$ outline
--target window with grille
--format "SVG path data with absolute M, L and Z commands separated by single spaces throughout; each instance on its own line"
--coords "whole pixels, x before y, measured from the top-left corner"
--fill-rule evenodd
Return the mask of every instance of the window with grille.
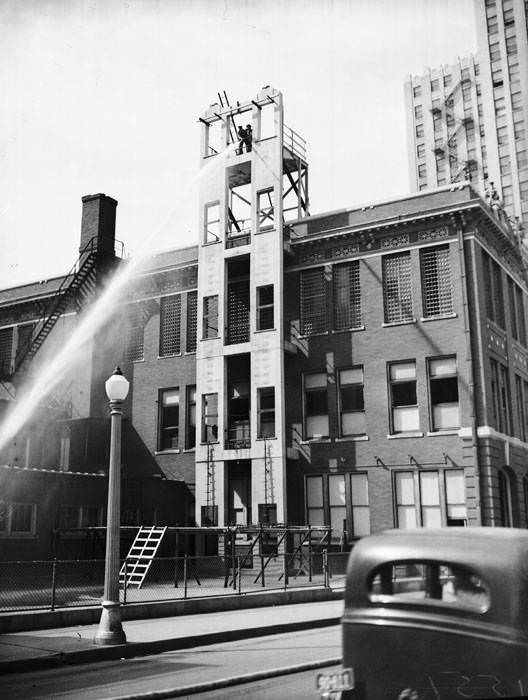
M 363 435 L 366 433 L 366 426 L 364 404 L 363 367 L 352 368 L 339 370 L 339 403 L 340 425 L 340 437 L 350 436 Z
M 275 437 L 275 391 L 274 387 L 266 387 L 262 388 L 258 388 L 258 437 L 260 438 Z
M 202 442 L 206 443 L 218 441 L 218 394 L 216 393 L 202 395 Z
M 383 257 L 383 282 L 384 316 L 385 323 L 392 323 L 409 321 L 413 320 L 411 274 L 411 263 L 410 252 L 405 252 Z
M 426 318 L 448 314 L 453 311 L 452 286 L 452 281 L 449 246 L 447 245 L 420 250 L 420 261 L 422 289 L 423 316 Z
M 0 329 L 0 378 L 3 374 L 5 376 L 10 374 L 12 369 L 12 357 L 13 335 L 13 327 Z
M 161 390 L 159 396 L 158 446 L 158 450 L 178 449 L 179 425 L 179 411 L 180 395 L 179 388 Z
M 144 325 L 140 309 L 131 307 L 129 311 L 125 350 L 125 361 L 142 361 L 144 358 Z
M 304 376 L 305 405 L 305 439 L 317 439 L 328 437 L 329 431 L 328 406 L 327 379 L 326 373 L 308 374 Z
M 229 344 L 249 342 L 250 309 L 250 289 L 249 280 L 238 280 L 229 283 L 227 293 L 227 333 L 226 342 Z
M 455 429 L 460 427 L 458 382 L 456 360 L 453 356 L 444 358 L 431 359 L 428 363 L 431 410 L 431 426 L 433 431 Z
M 302 335 L 308 335 L 316 333 L 321 333 L 327 331 L 327 303 L 325 269 L 322 267 L 303 271 L 300 273 L 300 331 Z
M 161 357 L 180 353 L 181 317 L 181 295 L 177 294 L 160 298 L 160 333 L 159 354 Z
M 273 285 L 266 285 L 257 288 L 257 330 L 261 330 L 272 329 L 274 326 L 274 292 Z
M 186 352 L 190 353 L 192 352 L 196 352 L 197 340 L 197 291 L 192 291 L 187 293 L 187 308 L 186 331 Z
M 341 330 L 361 327 L 361 303 L 360 274 L 359 261 L 354 261 L 333 266 L 333 292 L 334 326 L 334 330 Z
M 215 338 L 218 337 L 218 295 L 211 296 L 203 297 L 203 331 L 202 335 L 203 339 Z
M 194 448 L 196 443 L 196 386 L 188 386 L 186 390 L 186 431 L 185 448 L 190 449 Z

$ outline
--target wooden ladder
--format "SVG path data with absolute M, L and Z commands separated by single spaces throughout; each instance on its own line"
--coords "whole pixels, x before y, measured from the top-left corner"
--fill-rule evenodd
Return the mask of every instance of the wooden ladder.
M 137 534 L 124 563 L 120 570 L 119 581 L 121 585 L 128 587 L 136 586 L 139 590 L 143 583 L 163 537 L 168 527 L 153 527 L 141 527 Z

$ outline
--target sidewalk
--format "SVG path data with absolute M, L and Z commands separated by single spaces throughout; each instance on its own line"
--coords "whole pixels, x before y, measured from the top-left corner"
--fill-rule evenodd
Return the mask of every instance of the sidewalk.
M 74 664 L 140 656 L 203 645 L 220 643 L 270 634 L 335 625 L 339 623 L 343 606 L 342 599 L 322 602 L 302 603 L 201 614 L 194 614 L 148 620 L 136 620 L 124 622 L 123 628 L 127 637 L 127 644 L 102 647 L 93 645 L 93 639 L 97 628 L 96 624 L 0 635 L 0 673 L 18 672 L 59 666 L 63 664 Z

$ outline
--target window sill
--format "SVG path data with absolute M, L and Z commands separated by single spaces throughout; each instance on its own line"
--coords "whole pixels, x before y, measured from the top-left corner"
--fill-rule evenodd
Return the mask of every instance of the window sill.
M 196 350 L 192 350 L 194 351 L 185 351 L 184 356 L 189 356 L 194 355 L 196 354 Z
M 458 314 L 454 312 L 450 313 L 436 316 L 426 317 L 419 318 L 421 322 L 429 322 L 448 319 L 457 318 Z
M 336 330 L 332 330 L 331 333 L 333 334 L 337 334 L 351 332 L 365 331 L 365 327 L 363 324 L 362 326 Z
M 258 437 L 254 439 L 258 442 L 260 441 L 261 442 L 268 440 L 276 440 L 279 438 L 276 436 L 270 436 L 268 437 Z
M 367 441 L 370 439 L 368 435 L 358 435 L 356 436 L 349 436 L 337 438 L 335 440 L 336 443 L 352 442 Z
M 208 338 L 202 338 L 201 337 L 200 342 L 205 342 L 211 340 L 215 340 L 220 339 L 220 337 L 219 335 Z
M 169 354 L 161 356 L 162 355 L 158 355 L 157 359 L 160 360 L 173 358 L 178 357 L 182 357 L 182 353 L 180 351 L 179 353 Z
M 155 456 L 167 454 L 177 454 L 181 453 L 182 450 L 179 448 L 171 448 L 173 449 L 156 450 L 154 453 Z
M 220 443 L 220 441 L 216 440 L 218 441 L 204 442 L 200 442 L 200 446 L 217 445 L 221 444 Z
M 263 233 L 268 233 L 276 230 L 275 227 L 276 226 L 271 226 L 267 227 L 258 229 L 255 233 L 257 235 Z
M 426 433 L 427 438 L 428 437 L 437 437 L 453 435 L 459 436 L 459 430 L 458 428 L 456 429 L 450 429 L 434 431 L 430 431 Z
M 219 238 L 218 240 L 211 241 L 207 241 L 202 244 L 204 247 L 218 244 L 222 242 L 223 241 Z
M 304 440 L 300 440 L 298 444 L 305 445 L 314 444 L 329 444 L 333 441 L 328 437 L 320 438 L 309 438 Z
M 195 449 L 194 447 L 192 448 L 187 448 L 183 450 L 183 453 L 195 453 Z
M 408 320 L 393 322 L 386 323 L 382 323 L 382 327 L 386 328 L 389 327 L 398 327 L 396 326 L 415 324 L 417 323 L 417 319 L 413 318 Z
M 276 329 L 274 326 L 273 328 L 263 329 L 257 329 L 253 332 L 256 333 L 263 333 L 272 331 L 276 331 Z
M 410 432 L 405 432 L 394 434 L 388 434 L 386 439 L 398 439 L 411 438 L 424 437 L 424 433 L 420 431 L 408 431 Z

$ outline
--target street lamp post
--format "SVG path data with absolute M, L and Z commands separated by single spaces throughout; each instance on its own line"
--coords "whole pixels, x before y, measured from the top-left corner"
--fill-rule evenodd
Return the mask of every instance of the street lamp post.
M 113 375 L 104 384 L 110 404 L 111 414 L 111 430 L 108 487 L 107 526 L 104 589 L 100 622 L 94 640 L 94 644 L 103 645 L 122 644 L 126 642 L 126 637 L 122 628 L 119 592 L 120 536 L 121 429 L 122 419 L 122 404 L 128 395 L 129 383 L 123 375 L 119 367 L 115 368 Z

